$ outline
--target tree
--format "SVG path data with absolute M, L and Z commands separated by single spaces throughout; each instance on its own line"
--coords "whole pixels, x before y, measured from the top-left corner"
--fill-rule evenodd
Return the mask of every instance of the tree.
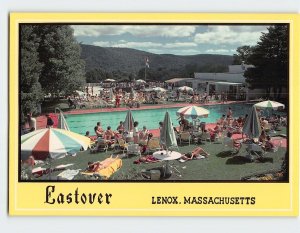
M 269 98 L 271 89 L 273 89 L 274 93 L 274 98 L 279 100 L 282 90 L 282 88 L 287 86 L 289 74 L 288 65 L 289 67 L 288 58 L 288 43 L 289 39 L 288 26 L 285 24 L 277 24 L 279 25 L 270 26 L 268 29 L 268 33 L 262 33 L 260 40 L 257 44 L 253 49 L 252 54 L 248 58 L 248 63 L 249 63 L 255 66 L 253 68 L 249 68 L 245 73 L 246 81 L 250 84 L 250 88 L 264 88 Z
M 43 92 L 39 80 L 41 73 L 43 65 L 39 60 L 39 55 L 37 51 L 40 41 L 38 37 L 34 32 L 34 26 L 30 25 L 23 25 L 20 30 L 20 92 L 20 111 L 21 121 L 24 121 L 24 117 L 29 113 L 33 113 L 34 114 L 38 112 L 37 105 L 39 103 L 43 100 Z
M 87 72 L 86 73 L 86 82 L 89 83 L 98 83 L 106 79 L 107 74 L 106 73 L 106 72 L 101 69 L 95 69 L 91 70 Z
M 248 63 L 248 59 L 251 55 L 252 53 L 253 47 L 246 45 L 239 47 L 236 50 L 237 53 L 235 54 L 233 54 L 233 65 L 239 65 L 243 63 L 243 62 Z
M 68 25 L 40 25 L 35 28 L 36 33 L 39 35 L 41 41 L 38 48 L 39 60 L 44 64 L 41 75 L 40 82 L 45 93 L 50 93 L 54 96 L 59 96 L 60 93 L 69 94 L 84 85 L 85 81 L 85 63 L 80 57 L 81 50 L 80 46 L 73 36 L 73 29 Z

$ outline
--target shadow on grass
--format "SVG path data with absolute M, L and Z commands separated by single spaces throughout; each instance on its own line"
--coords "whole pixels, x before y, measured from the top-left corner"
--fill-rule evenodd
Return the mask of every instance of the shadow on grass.
M 223 158 L 231 157 L 235 154 L 231 152 L 233 151 L 223 151 L 215 155 L 218 157 Z
M 226 162 L 226 164 L 231 165 L 240 165 L 248 163 L 251 163 L 251 161 L 245 157 L 243 156 L 235 156 L 231 158 L 229 158 Z
M 264 163 L 268 163 L 266 162 L 273 163 L 273 158 L 269 157 L 259 157 L 257 160 L 257 162 Z

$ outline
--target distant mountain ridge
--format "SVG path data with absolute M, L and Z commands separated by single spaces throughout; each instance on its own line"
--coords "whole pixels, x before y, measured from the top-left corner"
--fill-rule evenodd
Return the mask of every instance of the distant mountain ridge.
M 199 67 L 207 65 L 216 65 L 227 66 L 233 63 L 233 56 L 225 55 L 204 54 L 194 55 L 185 55 L 187 56 L 168 54 L 156 54 L 134 49 L 128 48 L 103 47 L 81 44 L 82 51 L 81 54 L 81 58 L 85 60 L 86 64 L 86 72 L 96 69 L 101 69 L 107 72 L 122 72 L 128 74 L 135 74 L 145 67 L 145 58 L 148 57 L 149 61 L 150 69 L 157 70 L 162 69 L 183 71 L 188 65 L 195 65 Z

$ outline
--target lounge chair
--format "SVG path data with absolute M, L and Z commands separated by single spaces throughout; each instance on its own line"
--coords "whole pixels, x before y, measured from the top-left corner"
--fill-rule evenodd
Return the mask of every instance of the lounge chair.
M 189 132 L 182 132 L 179 136 L 180 144 L 181 146 L 182 142 L 188 142 L 189 146 L 191 142 L 191 136 Z
M 153 152 L 157 151 L 161 149 L 160 143 L 158 139 L 159 138 L 153 138 L 149 140 L 147 147 L 147 152 Z
M 98 103 L 95 103 L 96 106 L 102 108 L 110 108 L 114 107 L 114 104 L 110 104 L 104 100 L 100 99 L 100 100 L 96 102 Z
M 226 137 L 225 136 L 223 143 L 223 150 L 226 151 L 225 149 L 227 148 L 229 152 L 230 151 L 232 155 L 238 152 L 239 150 L 239 148 L 235 147 L 234 144 L 234 140 L 232 138 Z
M 114 149 L 119 148 L 121 150 L 122 150 L 123 153 L 128 150 L 128 145 L 125 141 L 124 139 L 118 139 L 117 143 L 115 144 Z
M 137 144 L 130 144 L 129 146 L 128 144 L 127 157 L 130 155 L 137 155 L 141 156 L 140 146 Z
M 102 152 L 107 152 L 108 148 L 108 145 L 104 139 L 100 139 L 97 143 L 95 147 L 92 149 L 91 148 L 91 153 Z
M 208 132 L 203 132 L 200 136 L 198 142 L 202 143 L 204 140 L 204 142 L 209 141 L 211 144 L 211 140 L 210 133 Z

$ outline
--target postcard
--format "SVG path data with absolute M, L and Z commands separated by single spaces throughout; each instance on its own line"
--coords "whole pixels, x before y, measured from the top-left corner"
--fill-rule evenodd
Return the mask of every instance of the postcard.
M 299 16 L 292 14 L 251 14 L 149 13 L 10 13 L 9 60 L 9 215 L 32 216 L 278 216 L 298 216 L 299 146 L 298 142 L 299 112 L 297 108 L 299 78 Z

